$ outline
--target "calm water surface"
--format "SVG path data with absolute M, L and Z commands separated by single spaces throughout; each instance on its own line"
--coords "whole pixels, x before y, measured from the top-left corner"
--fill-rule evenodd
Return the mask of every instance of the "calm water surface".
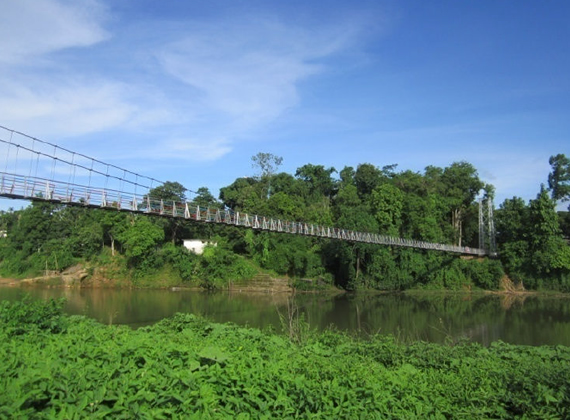
M 280 315 L 286 317 L 291 307 L 297 308 L 313 328 L 321 330 L 330 326 L 356 333 L 376 333 L 393 334 L 403 339 L 418 339 L 435 342 L 464 337 L 485 344 L 498 340 L 516 344 L 541 345 L 560 344 L 570 346 L 570 297 L 528 296 L 521 297 L 486 295 L 423 294 L 419 295 L 390 294 L 386 295 L 344 294 L 335 296 L 314 294 L 298 294 L 294 296 L 276 294 L 224 292 L 212 293 L 197 291 L 87 289 L 70 288 L 19 287 L 2 286 L 0 290 L 0 300 L 18 300 L 28 293 L 33 299 L 66 298 L 65 312 L 84 315 L 108 324 L 125 324 L 135 327 L 152 324 L 177 312 L 198 314 L 217 322 L 232 322 L 253 327 L 281 329 Z

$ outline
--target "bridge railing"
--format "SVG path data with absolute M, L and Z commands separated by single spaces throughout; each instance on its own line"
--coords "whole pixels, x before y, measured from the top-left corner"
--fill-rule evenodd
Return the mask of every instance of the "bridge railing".
M 110 209 L 184 219 L 207 223 L 216 223 L 244 227 L 261 230 L 365 243 L 433 250 L 462 254 L 482 256 L 487 254 L 486 249 L 463 247 L 388 236 L 374 233 L 360 232 L 339 228 L 318 225 L 310 223 L 291 221 L 238 212 L 228 209 L 202 207 L 191 202 L 177 202 L 154 199 L 148 195 L 128 194 L 120 190 L 95 188 L 67 182 L 50 180 L 43 178 L 21 176 L 0 171 L 0 196 L 96 208 Z

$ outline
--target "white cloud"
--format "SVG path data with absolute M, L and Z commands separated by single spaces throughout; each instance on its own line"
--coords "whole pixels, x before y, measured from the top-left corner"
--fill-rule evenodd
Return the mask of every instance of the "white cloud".
M 55 82 L 51 81 L 34 80 L 12 80 L 11 84 L 0 87 L 0 113 L 3 119 L 3 124 L 43 136 L 68 136 L 103 130 L 126 123 L 137 107 L 128 103 L 124 98 L 125 86 L 105 80 L 80 80 Z
M 238 23 L 223 21 L 208 25 L 191 25 L 192 31 L 179 40 L 166 46 L 157 56 L 166 71 L 176 78 L 197 89 L 202 95 L 195 95 L 204 105 L 223 114 L 225 118 L 230 120 L 234 128 L 245 129 L 253 128 L 277 117 L 288 108 L 295 106 L 299 103 L 298 82 L 323 70 L 316 60 L 333 53 L 346 44 L 349 32 L 340 27 L 335 31 L 321 28 L 320 32 L 291 27 L 269 20 L 250 20 Z
M 120 146 L 114 145 L 113 150 L 131 147 L 136 151 L 127 154 L 150 158 L 181 158 L 193 161 L 213 161 L 230 152 L 237 143 L 299 104 L 299 83 L 325 69 L 319 61 L 345 48 L 354 36 L 355 23 L 305 28 L 266 18 L 245 18 L 241 16 L 197 21 L 180 19 L 177 23 L 157 20 L 134 22 L 127 16 L 113 15 L 113 23 L 121 23 L 122 31 L 112 34 L 103 26 L 114 11 L 98 0 L 73 1 L 69 0 L 9 0 L 0 13 L 0 69 L 0 124 L 51 141 L 68 143 L 71 136 L 85 136 L 93 141 L 96 133 L 106 133 L 99 139 L 106 144 L 121 135 Z
M 106 17 L 105 7 L 96 0 L 86 0 L 79 2 L 64 0 L 10 0 L 3 3 L 0 19 L 0 77 L 4 81 L 0 86 L 0 114 L 4 125 L 39 136 L 70 136 L 109 128 L 125 122 L 134 109 L 124 98 L 125 89 L 120 83 L 95 74 L 86 74 L 74 68 L 77 60 L 70 62 L 53 54 L 75 47 L 90 47 L 108 38 L 110 34 L 101 26 Z
M 0 63 L 22 63 L 31 58 L 36 58 L 41 55 L 71 47 L 82 47 L 92 45 L 107 38 L 108 34 L 100 25 L 100 20 L 104 18 L 105 11 L 101 4 L 94 0 L 71 1 L 51 0 L 8 0 L 3 2 L 0 18 Z
M 215 160 L 230 152 L 231 148 L 226 139 L 215 139 L 207 141 L 184 138 L 166 140 L 157 152 L 160 157 L 172 159 L 172 158 L 193 161 L 208 161 Z

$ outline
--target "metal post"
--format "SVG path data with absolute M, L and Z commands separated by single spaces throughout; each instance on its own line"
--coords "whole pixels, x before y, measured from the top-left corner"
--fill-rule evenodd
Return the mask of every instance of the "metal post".
M 483 208 L 483 200 L 482 197 L 479 201 L 479 248 L 481 249 L 485 249 L 485 233 L 486 235 L 485 229 L 486 231 L 485 226 Z
M 493 211 L 493 203 L 491 199 L 487 199 L 488 207 L 488 221 L 489 251 L 489 255 L 494 256 L 497 254 L 496 243 L 496 233 L 494 224 Z

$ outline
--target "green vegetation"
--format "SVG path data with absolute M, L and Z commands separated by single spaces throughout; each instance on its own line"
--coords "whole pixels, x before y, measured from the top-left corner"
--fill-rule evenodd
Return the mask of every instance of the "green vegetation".
M 164 418 L 207 419 L 333 418 L 337 419 L 374 418 L 398 419 L 407 418 L 462 419 L 485 418 L 508 419 L 520 418 L 561 419 L 570 417 L 570 348 L 561 346 L 525 347 L 497 342 L 488 347 L 463 342 L 443 345 L 420 342 L 402 343 L 390 336 L 373 335 L 364 341 L 332 330 L 319 334 L 309 331 L 301 322 L 283 323 L 293 328 L 280 335 L 228 324 L 214 324 L 193 315 L 179 314 L 150 327 L 133 330 L 123 327 L 102 325 L 88 319 L 60 315 L 58 302 L 31 305 L 30 302 L 0 303 L 0 418 L 123 418 L 160 419 Z
M 250 278 L 261 270 L 295 279 L 312 279 L 321 287 L 337 287 L 349 290 L 451 289 L 455 290 L 498 289 L 504 273 L 528 288 L 570 291 L 570 248 L 564 238 L 569 233 L 567 213 L 556 214 L 556 200 L 569 200 L 570 161 L 563 154 L 551 157 L 552 172 L 548 178 L 549 189 L 542 187 L 536 199 L 527 204 L 519 198 L 506 199 L 496 212 L 497 239 L 500 260 L 460 260 L 458 256 L 444 253 L 271 233 L 232 227 L 109 211 L 66 207 L 35 201 L 29 208 L 0 215 L 0 225 L 8 236 L 0 239 L 0 275 L 18 278 L 36 276 L 46 271 L 59 272 L 78 263 L 90 266 L 91 276 L 109 276 L 137 286 L 154 284 L 157 278 L 169 276 L 168 285 L 185 284 L 213 288 L 225 287 L 230 281 Z M 191 199 L 194 204 L 213 207 L 225 206 L 240 212 L 433 242 L 478 247 L 478 196 L 493 197 L 495 187 L 483 184 L 472 164 L 457 161 L 446 168 L 428 166 L 423 173 L 397 170 L 397 165 L 378 167 L 368 163 L 338 170 L 308 163 L 297 169 L 294 175 L 277 171 L 283 159 L 268 153 L 260 153 L 252 158 L 256 175 L 250 178 L 240 178 L 220 190 L 220 202 L 204 187 Z M 167 182 L 148 193 L 153 197 L 184 202 L 187 191 L 178 182 Z M 185 251 L 180 245 L 183 238 L 198 238 L 217 243 L 200 256 Z M 305 288 L 310 283 L 297 281 Z

